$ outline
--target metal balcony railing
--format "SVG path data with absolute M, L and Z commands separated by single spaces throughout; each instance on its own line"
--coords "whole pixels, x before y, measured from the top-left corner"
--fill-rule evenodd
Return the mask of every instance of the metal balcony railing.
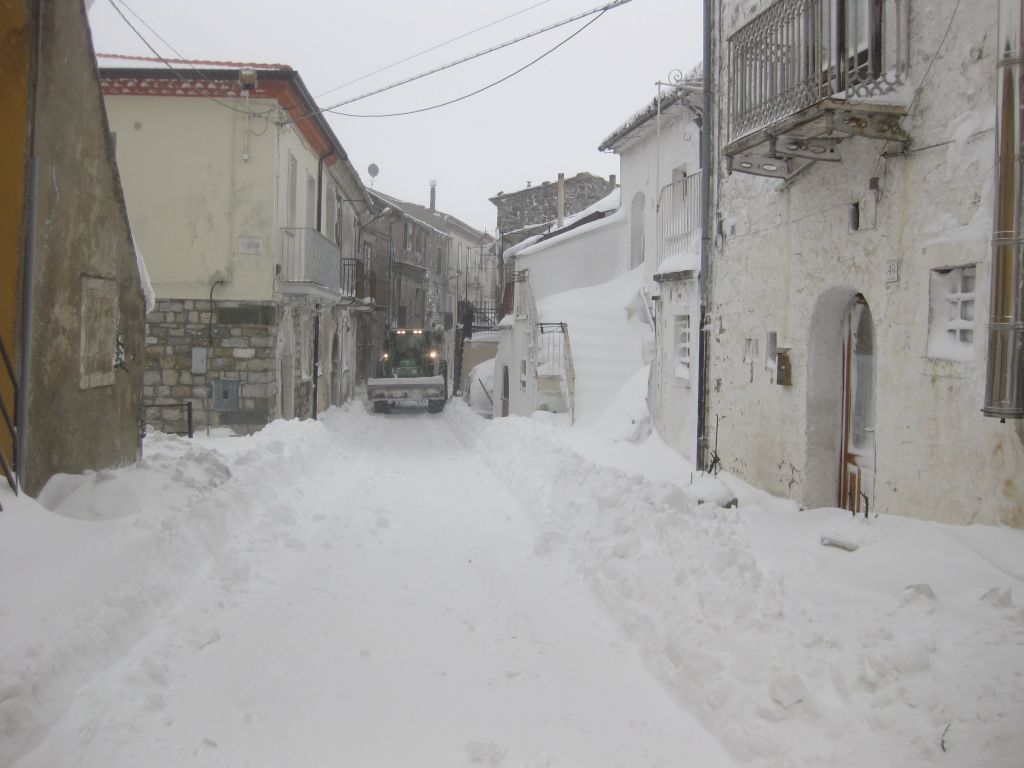
M 538 377 L 554 377 L 560 380 L 562 396 L 570 416 L 570 425 L 575 422 L 575 375 L 568 326 L 565 322 L 537 323 L 539 335 L 536 370 Z
M 664 186 L 659 195 L 657 214 L 657 228 L 658 242 L 657 265 L 660 266 L 667 259 L 673 256 L 685 254 L 698 254 L 700 250 L 701 221 L 700 216 L 700 176 L 699 172 Z
M 822 100 L 885 95 L 902 83 L 907 64 L 908 47 L 906 37 L 909 19 L 909 0 L 778 0 L 728 39 L 728 125 L 730 142 L 769 126 Z
M 289 282 L 309 282 L 345 296 L 356 296 L 356 259 L 343 259 L 338 246 L 316 230 L 308 228 L 286 227 L 281 229 L 281 246 L 282 280 Z

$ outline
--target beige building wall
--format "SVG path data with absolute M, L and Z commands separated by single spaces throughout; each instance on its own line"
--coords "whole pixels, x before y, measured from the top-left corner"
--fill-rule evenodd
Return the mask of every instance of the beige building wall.
M 262 135 L 255 134 L 264 127 L 251 118 L 247 136 L 245 116 L 203 98 L 107 95 L 106 101 L 136 241 L 144 254 L 158 298 L 208 299 L 213 282 L 224 281 L 216 290 L 215 298 L 238 300 L 272 300 L 276 251 L 275 181 L 278 173 L 277 132 L 272 123 Z M 275 102 L 252 102 L 252 108 L 271 108 Z

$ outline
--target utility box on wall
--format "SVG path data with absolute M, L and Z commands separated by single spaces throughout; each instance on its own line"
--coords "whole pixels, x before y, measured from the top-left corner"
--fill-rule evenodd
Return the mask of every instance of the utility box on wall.
M 234 411 L 238 410 L 239 402 L 239 381 L 235 380 L 216 380 L 212 382 L 211 388 L 213 399 L 213 407 L 214 411 Z

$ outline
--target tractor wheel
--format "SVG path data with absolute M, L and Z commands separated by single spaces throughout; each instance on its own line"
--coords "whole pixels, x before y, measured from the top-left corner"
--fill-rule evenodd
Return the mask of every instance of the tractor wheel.
M 444 400 L 429 400 L 428 402 L 427 409 L 429 413 L 439 413 L 443 410 L 444 404 Z
M 374 413 L 390 413 L 391 409 L 391 405 L 386 401 L 374 401 Z

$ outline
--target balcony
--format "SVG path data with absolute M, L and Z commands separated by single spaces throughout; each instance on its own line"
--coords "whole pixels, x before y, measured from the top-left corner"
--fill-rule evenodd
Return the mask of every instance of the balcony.
M 900 124 L 907 110 L 899 101 L 899 90 L 904 86 L 908 55 L 909 0 L 778 0 L 728 39 L 728 143 L 724 150 L 730 170 L 790 180 L 816 161 L 840 162 L 838 146 L 843 139 L 858 136 L 905 144 L 909 138 Z
M 286 227 L 281 229 L 281 282 L 298 284 L 305 283 L 345 297 L 354 297 L 356 293 L 356 259 L 342 259 L 339 247 L 316 230 L 307 228 Z
M 700 218 L 700 173 L 698 172 L 663 187 L 659 196 L 657 211 L 658 246 L 657 259 L 657 266 L 661 267 L 666 260 L 674 257 L 688 255 L 695 256 L 700 254 L 701 223 Z

